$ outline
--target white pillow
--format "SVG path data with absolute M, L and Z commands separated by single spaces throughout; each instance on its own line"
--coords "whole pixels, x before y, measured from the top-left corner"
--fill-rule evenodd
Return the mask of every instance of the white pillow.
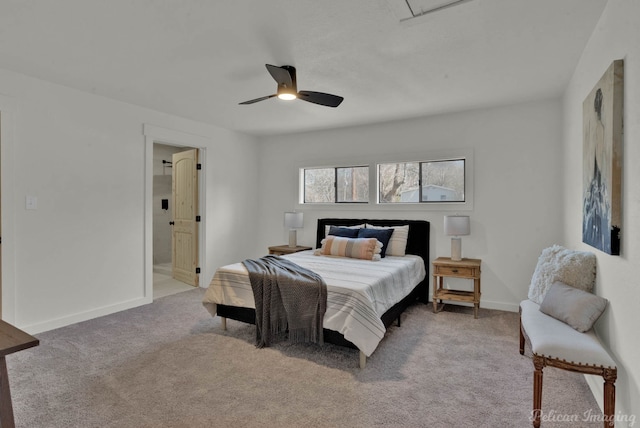
M 356 229 L 364 228 L 365 226 L 365 224 L 361 224 L 359 225 L 350 226 L 334 225 L 325 225 L 325 235 L 323 236 L 327 237 L 329 233 L 330 228 L 333 227 L 345 228 Z
M 406 248 L 408 237 L 409 225 L 397 226 L 375 226 L 367 223 L 365 226 L 366 228 L 377 229 L 394 229 L 389 242 L 386 251 L 386 255 L 395 256 L 405 256 L 406 252 Z
M 596 259 L 595 254 L 588 252 L 570 250 L 558 245 L 544 249 L 539 257 L 538 262 L 533 274 L 528 294 L 528 298 L 537 304 L 541 304 L 549 287 L 554 283 L 558 281 L 573 287 L 587 292 L 591 292 L 595 283 L 596 269 Z

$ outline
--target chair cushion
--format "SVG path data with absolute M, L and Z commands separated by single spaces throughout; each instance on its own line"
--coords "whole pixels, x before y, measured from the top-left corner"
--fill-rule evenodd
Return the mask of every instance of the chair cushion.
M 581 364 L 596 365 L 606 367 L 615 368 L 616 364 L 597 338 L 593 330 L 583 333 L 577 331 L 567 324 L 543 313 L 539 309 L 539 305 L 529 300 L 525 300 L 520 303 L 522 325 L 529 339 L 533 353 L 539 355 Z

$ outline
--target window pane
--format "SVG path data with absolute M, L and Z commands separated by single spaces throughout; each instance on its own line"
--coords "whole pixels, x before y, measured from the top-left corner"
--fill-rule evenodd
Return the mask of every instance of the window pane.
M 465 171 L 465 162 L 463 158 L 458 160 L 438 161 L 421 163 L 421 174 L 422 178 L 421 185 L 421 202 L 465 202 L 465 189 L 464 185 Z
M 465 202 L 465 159 L 460 159 L 441 161 L 394 163 L 380 164 L 378 168 L 379 186 L 380 191 L 379 198 L 380 203 L 461 202 Z
M 356 167 L 338 168 L 336 169 L 337 175 L 337 202 L 368 202 L 369 196 L 368 190 L 369 186 L 369 170 L 368 165 L 364 167 Z
M 304 203 L 331 203 L 335 202 L 335 168 L 318 168 L 314 169 L 304 169 Z
M 418 194 L 419 180 L 419 162 L 411 162 L 409 163 L 396 163 L 380 164 L 378 169 L 379 189 L 379 199 L 380 203 L 415 202 L 419 202 Z

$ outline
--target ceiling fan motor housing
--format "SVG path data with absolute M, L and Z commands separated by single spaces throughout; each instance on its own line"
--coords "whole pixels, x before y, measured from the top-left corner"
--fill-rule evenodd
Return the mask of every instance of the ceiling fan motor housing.
M 291 83 L 289 86 L 288 82 L 278 82 L 277 94 L 280 98 L 281 94 L 285 96 L 289 95 L 289 98 L 297 98 L 297 92 L 296 71 L 295 67 L 291 66 L 282 66 L 281 68 L 285 69 L 289 74 L 291 79 Z

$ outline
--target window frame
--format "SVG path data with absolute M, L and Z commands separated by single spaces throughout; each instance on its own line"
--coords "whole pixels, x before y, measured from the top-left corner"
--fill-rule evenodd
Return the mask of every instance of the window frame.
M 370 170 L 371 166 L 367 164 L 361 164 L 359 165 L 354 165 L 342 166 L 344 165 L 329 167 L 310 167 L 302 168 L 300 173 L 302 182 L 301 184 L 302 194 L 300 197 L 300 203 L 306 206 L 311 205 L 315 205 L 352 204 L 360 205 L 369 203 L 371 198 L 371 192 L 370 177 L 369 175 L 368 192 L 368 201 L 340 201 L 339 198 L 338 183 L 339 179 L 339 169 L 344 169 L 366 168 Z M 332 202 L 306 202 L 306 171 L 315 169 L 333 169 L 334 201 Z
M 466 172 L 468 160 L 464 157 L 454 157 L 456 158 L 444 159 L 417 160 L 400 162 L 399 161 L 389 162 L 381 162 L 376 165 L 377 195 L 377 203 L 381 205 L 412 204 L 430 204 L 465 203 L 467 199 L 467 193 L 466 189 L 467 185 L 467 179 Z M 463 161 L 463 194 L 464 200 L 423 200 L 423 172 L 425 164 L 441 162 L 454 162 L 457 161 Z M 418 170 L 418 185 L 417 189 L 418 193 L 418 201 L 406 202 L 382 202 L 380 196 L 380 169 L 382 165 L 386 165 L 401 164 L 399 163 L 412 164 L 417 164 Z
M 358 154 L 345 156 L 339 160 L 321 159 L 310 160 L 299 162 L 294 166 L 298 180 L 298 193 L 296 197 L 296 209 L 316 211 L 356 210 L 361 211 L 446 211 L 473 211 L 474 203 L 474 153 L 472 148 L 463 148 L 461 149 L 453 149 L 431 150 L 419 152 L 409 152 L 402 155 L 385 153 L 369 155 Z M 379 203 L 379 196 L 378 165 L 386 163 L 425 162 L 464 159 L 465 163 L 464 173 L 465 187 L 465 202 L 448 202 L 433 201 L 429 203 L 404 202 L 390 203 Z M 369 202 L 360 202 L 304 203 L 304 170 L 315 168 L 330 168 L 351 167 L 356 166 L 369 166 Z

